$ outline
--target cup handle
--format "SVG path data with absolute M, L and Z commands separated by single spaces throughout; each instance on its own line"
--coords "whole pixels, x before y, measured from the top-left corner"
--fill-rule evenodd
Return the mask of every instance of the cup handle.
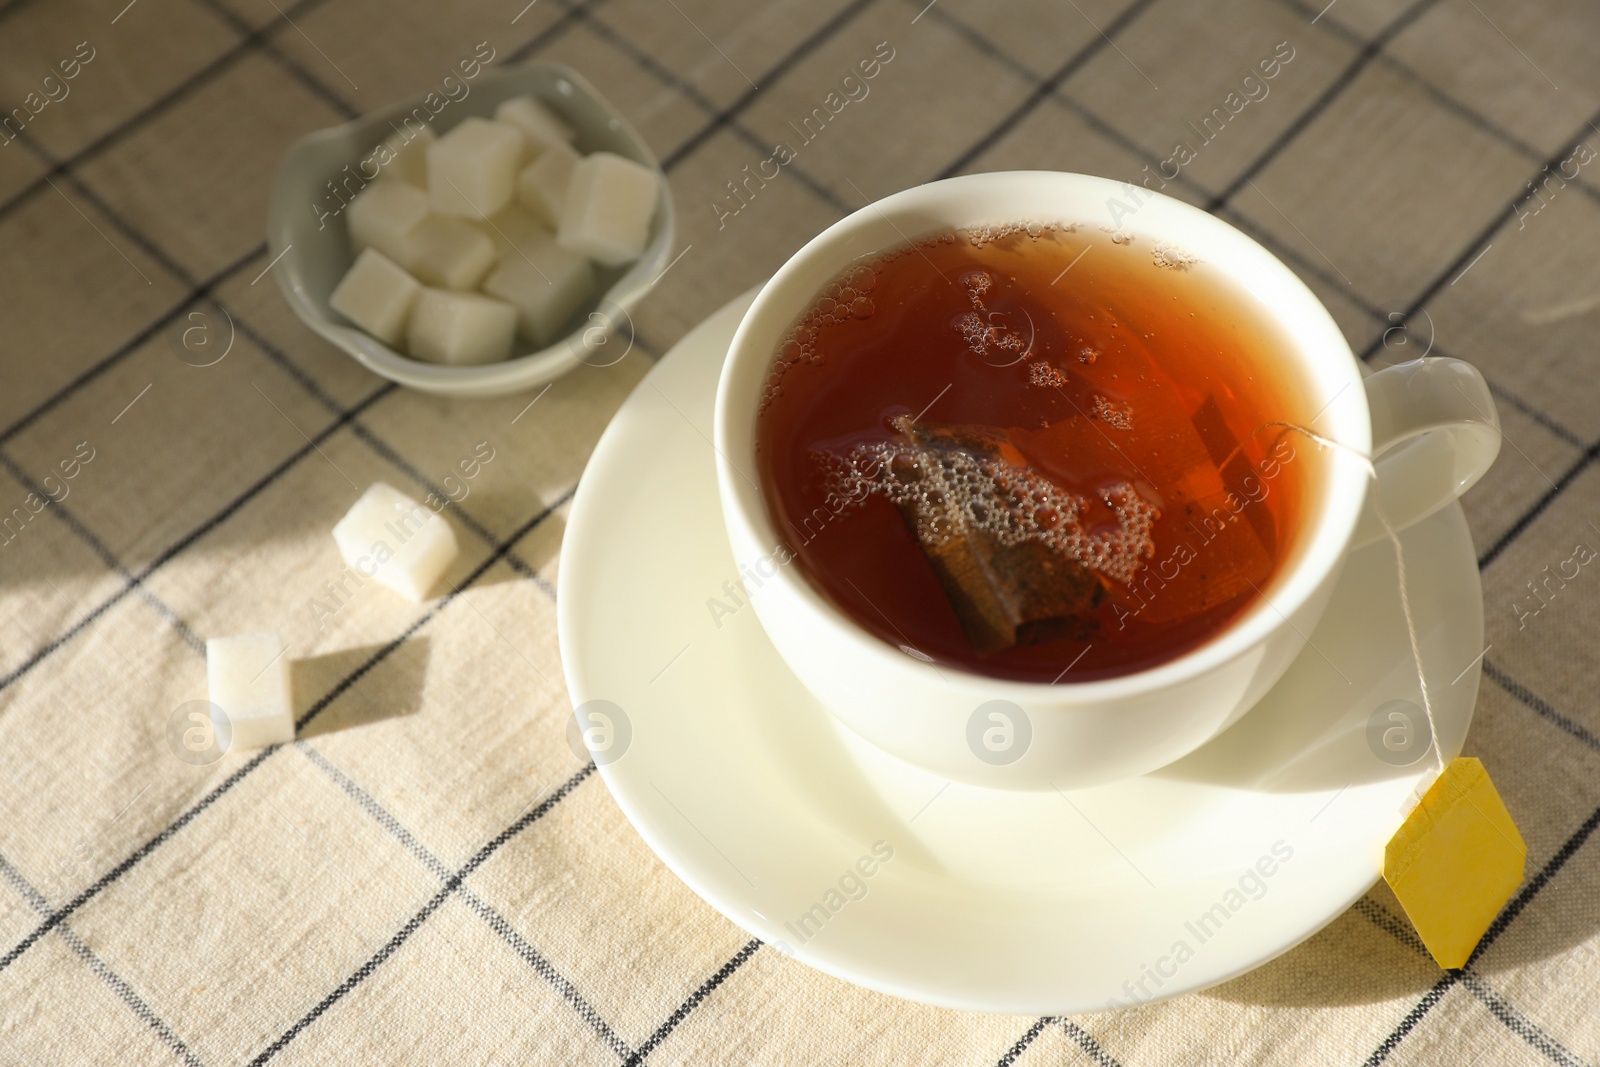
M 1501 448 L 1501 430 L 1495 402 L 1482 375 L 1472 365 L 1452 358 L 1427 357 L 1385 368 L 1364 380 L 1372 422 L 1372 453 L 1377 475 L 1352 539 L 1353 548 L 1387 538 L 1375 507 L 1375 497 L 1391 527 L 1397 531 L 1418 522 L 1461 496 L 1487 472 Z

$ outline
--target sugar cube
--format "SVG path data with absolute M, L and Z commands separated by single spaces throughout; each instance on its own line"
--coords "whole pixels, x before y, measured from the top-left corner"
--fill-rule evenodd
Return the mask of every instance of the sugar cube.
M 523 160 L 524 136 L 517 127 L 472 116 L 464 120 L 427 149 L 428 194 L 433 210 L 441 214 L 478 218 L 494 215 L 511 200 L 518 170 Z
M 346 219 L 353 248 L 356 252 L 371 246 L 398 263 L 407 263 L 409 256 L 409 238 L 428 213 L 428 196 L 420 189 L 402 182 L 377 181 L 369 185 L 353 198 L 345 209 Z
M 475 221 L 473 225 L 488 236 L 494 246 L 497 263 L 502 260 L 516 248 L 524 248 L 543 243 L 554 242 L 554 233 L 518 203 L 514 201 L 491 218 Z
M 397 179 L 421 189 L 427 189 L 427 176 L 426 155 L 428 147 L 438 139 L 432 126 L 419 124 L 409 117 L 404 124 L 382 142 L 375 154 L 381 178 Z
M 540 348 L 561 337 L 562 329 L 576 311 L 589 301 L 594 288 L 594 271 L 587 258 L 557 246 L 551 237 L 545 235 L 540 241 L 521 246 L 509 253 L 483 283 L 484 291 L 515 306 L 518 314 L 517 325 L 520 336 Z
M 517 308 L 501 300 L 476 294 L 424 288 L 419 294 L 408 325 L 408 347 L 412 357 L 432 362 L 455 365 L 476 365 L 504 360 L 509 355 L 518 317 Z
M 560 143 L 548 146 L 534 161 L 519 173 L 516 186 L 517 198 L 536 218 L 553 227 L 559 222 L 567 188 L 574 168 L 582 157 L 567 145 Z
M 568 145 L 575 139 L 575 130 L 549 107 L 530 95 L 525 95 L 503 101 L 496 109 L 494 119 L 519 129 L 528 142 L 527 155 L 532 159 L 552 144 Z
M 583 157 L 574 167 L 561 210 L 557 241 L 561 246 L 583 254 L 606 266 L 618 266 L 638 257 L 648 240 L 649 226 L 658 198 L 658 176 L 655 170 L 615 154 L 602 152 Z
M 401 267 L 375 249 L 364 249 L 329 297 L 330 306 L 355 324 L 389 345 L 397 345 L 404 335 L 406 322 L 420 287 L 419 283 Z
M 462 219 L 431 214 L 415 227 L 409 237 L 406 264 L 417 278 L 426 284 L 461 290 L 474 289 L 495 263 L 494 243 L 480 230 Z
M 209 701 L 223 712 L 231 729 L 230 748 L 256 748 L 293 741 L 295 729 L 292 710 L 289 662 L 278 634 L 273 631 L 211 639 L 205 643 Z
M 459 554 L 453 530 L 443 517 L 383 481 L 371 485 L 333 529 L 333 537 L 346 564 L 364 577 L 368 577 L 414 601 L 422 601 Z

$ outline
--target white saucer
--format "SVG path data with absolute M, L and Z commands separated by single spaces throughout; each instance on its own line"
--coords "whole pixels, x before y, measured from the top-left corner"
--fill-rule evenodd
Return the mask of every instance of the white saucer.
M 752 292 L 728 305 L 685 337 L 644 380 L 607 429 L 582 477 L 564 539 L 558 598 L 562 656 L 574 706 L 601 699 L 619 707 L 610 749 L 595 754 L 604 780 L 643 839 L 689 886 L 736 924 L 820 970 L 874 989 L 931 1004 L 1008 1013 L 1065 1013 L 1162 998 L 1221 982 L 1281 954 L 1338 916 L 1376 882 L 1384 845 L 1435 765 L 1431 756 L 1399 768 L 1378 759 L 1367 741 L 1372 714 L 1389 700 L 1421 700 L 1401 613 L 1393 551 L 1384 543 L 1351 556 L 1328 614 L 1282 682 L 1232 729 L 1189 757 L 1147 776 L 1078 792 L 1015 793 L 951 784 L 880 752 L 837 723 L 791 676 L 748 606 L 716 622 L 706 602 L 737 576 L 721 525 L 711 445 L 713 395 L 725 350 Z M 1477 696 L 1483 614 L 1475 554 L 1461 509 L 1454 505 L 1403 534 L 1410 589 L 1444 753 L 1459 753 Z M 846 875 L 882 841 L 893 859 L 862 864 L 873 876 Z M 803 941 L 796 921 L 809 911 L 821 920 Z

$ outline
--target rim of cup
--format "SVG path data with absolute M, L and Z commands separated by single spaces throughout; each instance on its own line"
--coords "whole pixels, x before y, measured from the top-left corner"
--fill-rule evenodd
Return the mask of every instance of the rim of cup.
M 1164 194 L 1090 175 L 1043 171 L 1010 171 L 959 176 L 907 189 L 859 209 L 822 231 L 791 256 L 765 285 L 737 327 L 719 382 L 714 415 L 714 439 L 726 524 L 739 526 L 750 543 L 774 548 L 791 543 L 777 534 L 755 459 L 757 410 L 780 339 L 836 275 L 851 264 L 950 229 L 1030 222 L 1069 224 L 1131 234 L 1136 245 L 1175 248 L 1194 256 L 1198 264 L 1216 267 L 1292 341 L 1299 379 L 1323 408 L 1313 419 L 1320 434 L 1370 455 L 1371 426 L 1360 366 L 1330 313 L 1299 277 L 1263 246 L 1222 219 Z M 862 627 L 824 597 L 794 562 L 768 579 L 785 587 L 817 622 L 849 636 L 877 670 L 937 675 L 940 683 L 1037 707 L 1045 693 L 1056 704 L 1070 694 L 1075 704 L 1118 697 L 1186 681 L 1252 651 L 1295 617 L 1342 562 L 1364 505 L 1370 475 L 1363 466 L 1337 458 L 1321 464 L 1293 546 L 1265 591 L 1221 631 L 1196 647 L 1151 667 L 1111 677 L 1057 684 L 984 675 L 958 664 L 921 662 Z M 1113 202 L 1133 210 L 1114 215 Z

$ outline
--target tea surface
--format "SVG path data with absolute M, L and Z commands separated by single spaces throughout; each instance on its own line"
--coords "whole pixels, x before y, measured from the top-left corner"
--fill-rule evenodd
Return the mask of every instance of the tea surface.
M 1278 354 L 1285 342 L 1250 297 L 1179 251 L 1095 233 L 1033 226 L 927 238 L 848 269 L 821 295 L 780 346 L 758 419 L 758 466 L 774 522 L 812 585 L 864 628 L 913 656 L 1000 678 L 1064 683 L 1130 673 L 1171 659 L 1214 637 L 1268 588 L 1294 537 L 1318 461 L 1305 438 L 1268 423 L 1305 421 L 1316 412 Z

